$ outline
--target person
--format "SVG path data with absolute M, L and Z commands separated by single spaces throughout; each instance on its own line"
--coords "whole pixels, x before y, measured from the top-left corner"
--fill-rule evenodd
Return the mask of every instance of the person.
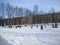
M 38 25 L 35 26 L 38 28 Z
M 41 30 L 43 30 L 43 25 L 41 25 Z
M 32 24 L 31 26 L 31 30 L 33 28 Z

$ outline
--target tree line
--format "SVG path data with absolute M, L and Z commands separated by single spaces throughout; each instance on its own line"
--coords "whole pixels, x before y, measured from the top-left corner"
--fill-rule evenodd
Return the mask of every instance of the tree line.
M 3 1 L 1 4 L 0 2 L 0 15 L 3 19 L 8 18 L 21 17 L 28 16 L 28 20 L 30 20 L 27 22 L 31 23 L 32 19 L 32 15 L 38 15 L 46 13 L 45 12 L 41 10 L 39 13 L 38 9 L 39 11 L 38 5 L 34 5 L 34 8 L 32 12 L 30 9 L 29 9 L 22 7 L 16 7 L 18 6 L 15 7 L 9 4 L 10 3 L 5 4 Z M 48 13 L 53 13 L 52 16 L 52 23 L 53 21 L 56 25 L 57 21 L 55 21 L 55 10 L 53 6 L 52 9 L 51 7 Z M 42 16 L 41 18 L 43 18 Z M 8 22 L 9 22 L 9 21 L 8 20 Z

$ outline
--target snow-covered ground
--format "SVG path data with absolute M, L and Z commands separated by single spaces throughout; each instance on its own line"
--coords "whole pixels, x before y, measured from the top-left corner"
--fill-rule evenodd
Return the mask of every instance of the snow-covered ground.
M 53 28 L 51 27 L 51 24 L 47 25 L 47 26 L 44 26 L 43 30 L 41 30 L 40 25 L 38 24 L 38 28 L 36 27 L 36 25 L 33 25 L 33 28 L 31 29 L 31 27 L 30 26 L 27 26 L 27 27 L 22 26 L 21 28 L 16 28 L 13 26 L 13 28 L 9 28 L 7 27 L 6 29 L 5 27 L 0 27 L 0 37 L 2 37 L 0 38 L 0 45 L 5 45 L 1 43 L 1 42 L 5 41 L 6 43 L 8 43 L 8 44 L 6 44 L 6 45 L 60 45 L 60 28 L 59 27 L 60 25 L 58 25 L 58 28 Z M 3 41 L 1 41 L 1 40 L 3 40 Z M 2 38 L 2 39 L 1 39 Z

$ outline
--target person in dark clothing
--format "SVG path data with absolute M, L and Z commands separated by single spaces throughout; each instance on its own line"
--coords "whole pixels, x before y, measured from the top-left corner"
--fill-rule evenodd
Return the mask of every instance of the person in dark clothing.
M 38 28 L 38 25 L 35 26 Z
M 43 25 L 41 25 L 41 30 L 43 30 Z

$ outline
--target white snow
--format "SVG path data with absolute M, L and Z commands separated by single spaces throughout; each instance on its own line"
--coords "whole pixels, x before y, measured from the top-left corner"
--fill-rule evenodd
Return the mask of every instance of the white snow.
M 47 25 L 45 28 L 45 25 L 42 31 L 40 28 L 40 24 L 36 24 L 38 25 L 38 29 L 35 24 L 34 26 L 33 24 L 33 28 L 31 29 L 32 28 L 28 25 L 27 27 L 22 26 L 21 28 L 17 28 L 13 27 L 14 28 L 10 28 L 6 27 L 8 28 L 2 27 L 0 27 L 0 36 L 10 44 L 13 45 L 60 45 L 60 27 L 59 29 L 60 26 L 57 27 L 59 28 L 53 28 L 52 29 L 51 24 Z M 58 22 L 58 24 L 59 24 L 59 23 Z M 1 44 L 0 43 L 0 45 L 1 45 Z

